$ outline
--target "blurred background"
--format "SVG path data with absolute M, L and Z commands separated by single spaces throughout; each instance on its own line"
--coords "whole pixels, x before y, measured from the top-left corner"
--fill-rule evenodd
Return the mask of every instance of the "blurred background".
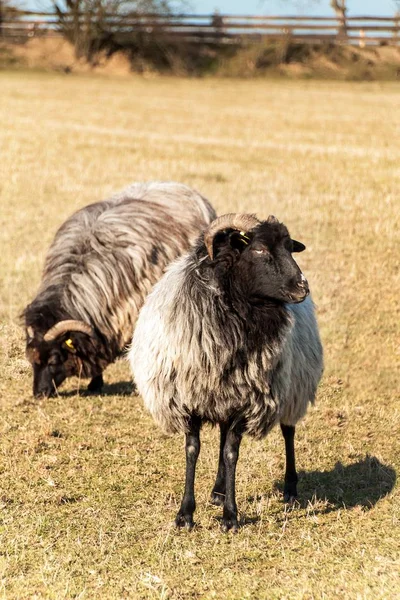
M 0 0 L 0 66 L 23 66 L 58 69 L 68 72 L 92 69 L 120 72 L 150 72 L 199 75 L 249 76 L 271 74 L 295 77 L 323 77 L 351 79 L 397 79 L 399 72 L 399 49 L 400 3 L 396 0 L 369 1 L 353 0 L 334 0 L 294 2 L 280 0 L 266 1 L 252 0 L 247 3 L 220 1 L 194 2 L 168 0 L 24 0 Z
M 400 284 L 400 85 L 400 20 L 397 1 L 277 2 L 170 3 L 157 0 L 69 0 L 65 2 L 0 0 L 0 597 L 5 599 L 272 600 L 383 600 L 400 598 L 399 494 Z M 316 306 L 325 355 L 325 370 L 316 402 L 295 431 L 300 500 L 293 507 L 282 504 L 284 450 L 282 437 L 276 429 L 262 442 L 244 439 L 237 471 L 237 492 L 241 527 L 237 537 L 220 534 L 220 511 L 208 503 L 218 457 L 217 431 L 204 427 L 196 483 L 197 525 L 191 533 L 175 530 L 172 523 L 181 498 L 184 461 L 181 438 L 162 435 L 133 391 L 130 370 L 123 359 L 106 368 L 103 395 L 86 395 L 81 379 L 69 378 L 53 399 L 32 399 L 32 368 L 25 356 L 26 335 L 19 314 L 37 293 L 46 254 L 58 228 L 76 210 L 110 196 L 135 181 L 175 180 L 193 187 L 209 199 L 218 213 L 249 212 L 264 218 L 274 213 L 308 249 L 295 257 L 307 277 Z

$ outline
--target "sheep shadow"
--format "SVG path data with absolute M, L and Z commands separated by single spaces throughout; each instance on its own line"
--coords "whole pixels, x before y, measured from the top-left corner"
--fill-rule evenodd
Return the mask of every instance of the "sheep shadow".
M 359 507 L 366 509 L 370 509 L 380 500 L 389 494 L 394 487 L 396 480 L 396 471 L 391 467 L 382 463 L 378 458 L 367 454 L 365 458 L 349 465 L 343 465 L 340 461 L 336 463 L 333 469 L 329 471 L 299 471 L 299 482 L 298 486 L 299 500 L 298 504 L 303 508 L 307 508 L 310 504 L 315 505 L 316 512 L 325 514 L 339 509 Z M 283 480 L 275 483 L 275 490 L 283 491 Z M 317 506 L 321 501 L 321 507 Z
M 99 395 L 110 396 L 115 396 L 113 395 L 122 396 L 134 396 L 139 395 L 135 383 L 132 381 L 121 381 L 116 383 L 104 384 L 103 388 Z
M 137 388 L 133 381 L 120 381 L 118 382 L 109 384 L 105 383 L 100 392 L 94 392 L 87 389 L 86 385 L 78 389 L 65 391 L 61 390 L 57 393 L 61 397 L 66 398 L 78 395 L 82 397 L 99 396 L 99 397 L 106 396 L 134 396 L 138 395 Z

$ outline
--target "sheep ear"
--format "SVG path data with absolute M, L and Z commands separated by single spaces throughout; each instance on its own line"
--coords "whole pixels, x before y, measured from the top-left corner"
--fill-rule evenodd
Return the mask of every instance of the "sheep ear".
M 306 246 L 300 242 L 297 241 L 292 239 L 292 252 L 296 252 L 298 253 L 304 251 L 306 248 Z

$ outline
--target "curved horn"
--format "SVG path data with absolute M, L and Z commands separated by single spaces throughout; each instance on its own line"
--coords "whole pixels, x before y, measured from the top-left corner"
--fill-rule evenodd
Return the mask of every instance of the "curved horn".
M 74 320 L 64 320 L 57 323 L 47 331 L 43 337 L 44 341 L 48 342 L 52 341 L 62 334 L 68 331 L 75 331 L 84 333 L 92 337 L 94 333 L 92 327 L 86 323 L 82 321 Z
M 266 222 L 268 223 L 275 224 L 279 223 L 279 221 L 275 216 L 271 215 L 269 215 Z
M 248 231 L 258 225 L 261 222 L 252 214 L 230 213 L 219 217 L 212 222 L 204 234 L 204 242 L 209 256 L 213 260 L 213 240 L 216 234 L 220 231 L 229 228 L 235 229 L 241 231 Z

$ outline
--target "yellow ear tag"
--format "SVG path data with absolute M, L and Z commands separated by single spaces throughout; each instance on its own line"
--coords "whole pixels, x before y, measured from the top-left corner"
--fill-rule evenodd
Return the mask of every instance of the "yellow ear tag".
M 70 350 L 75 351 L 75 348 L 71 339 L 69 337 L 65 342 L 65 344 Z
M 248 241 L 245 241 L 250 239 L 246 234 L 244 231 L 240 231 L 239 233 L 241 237 L 244 244 L 247 245 L 248 245 Z

